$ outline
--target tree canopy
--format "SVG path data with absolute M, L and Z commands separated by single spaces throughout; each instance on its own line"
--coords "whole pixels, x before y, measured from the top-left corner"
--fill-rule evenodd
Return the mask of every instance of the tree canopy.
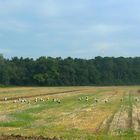
M 0 55 L 0 84 L 2 85 L 6 85 L 29 86 L 64 86 L 97 85 L 136 85 L 140 84 L 140 57 L 128 58 L 120 57 L 116 58 L 112 57 L 102 57 L 98 56 L 93 59 L 85 60 L 87 59 L 80 59 L 76 58 L 74 59 L 70 57 L 63 59 L 60 57 L 55 58 L 49 57 L 41 57 L 35 60 L 30 58 L 22 58 L 14 57 L 11 59 L 7 59 Z

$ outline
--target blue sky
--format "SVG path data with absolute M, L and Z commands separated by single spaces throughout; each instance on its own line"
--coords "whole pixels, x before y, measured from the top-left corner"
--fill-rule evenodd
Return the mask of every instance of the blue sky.
M 15 56 L 31 57 L 36 58 L 40 56 L 50 56 L 55 57 L 60 56 L 64 58 L 69 56 L 73 57 L 84 58 L 93 58 L 96 56 L 116 56 L 114 57 L 123 56 L 127 57 L 130 56 L 140 56 L 140 0 L 0 0 L 0 53 L 4 54 L 4 56 L 9 58 Z

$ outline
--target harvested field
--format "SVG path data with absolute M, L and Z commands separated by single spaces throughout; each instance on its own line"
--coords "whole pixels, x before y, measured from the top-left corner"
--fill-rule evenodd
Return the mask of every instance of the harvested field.
M 73 139 L 80 140 L 91 140 L 95 139 L 100 140 L 120 140 L 140 139 L 140 95 L 139 93 L 140 87 L 136 86 L 128 87 L 41 87 L 32 87 L 4 88 L 0 88 L 0 139 L 4 140 L 8 139 L 11 140 L 15 139 L 24 140 L 28 139 L 30 140 L 35 139 L 39 140 L 60 139 L 69 140 Z

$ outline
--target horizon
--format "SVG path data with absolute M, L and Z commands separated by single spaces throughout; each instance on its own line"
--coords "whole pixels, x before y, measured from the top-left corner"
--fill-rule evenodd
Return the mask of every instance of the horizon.
M 3 55 L 1 56 L 5 59 L 13 60 L 11 59 L 15 58 L 22 59 L 20 58 L 27 59 L 31 59 L 36 60 L 42 57 L 49 58 L 58 59 L 56 58 L 61 58 L 63 60 L 68 58 L 75 59 L 90 60 L 98 58 L 96 57 L 107 58 L 113 58 L 117 59 L 118 58 L 122 58 L 126 59 L 130 58 L 134 59 L 132 58 L 140 58 L 140 56 L 126 56 L 128 57 L 122 56 L 117 56 L 119 57 L 115 56 L 117 57 L 113 56 L 96 56 L 91 58 L 87 58 L 73 57 L 69 56 L 65 57 L 58 56 L 54 57 L 50 56 L 41 56 L 34 58 L 29 56 L 25 57 L 21 56 L 14 56 L 8 57 L 10 58 L 3 56 L 5 55 L 1 54 L 0 55 Z
M 0 54 L 3 54 L 5 58 L 11 58 L 14 56 L 20 57 L 27 58 L 27 57 L 35 59 L 39 58 L 41 56 L 60 57 L 64 59 L 68 57 L 75 58 L 88 59 L 92 59 L 97 56 L 106 57 L 126 57 L 124 58 L 133 57 L 139 57 L 140 47 L 140 33 L 139 35 L 140 27 L 139 28 L 140 21 L 140 15 L 138 14 L 140 11 L 139 7 L 140 1 L 136 0 L 117 0 L 119 1 L 111 0 L 101 0 L 97 1 L 89 0 L 76 0 L 78 1 L 71 0 L 67 0 L 67 2 L 64 0 L 43 0 L 39 1 L 35 0 L 18 0 L 20 1 L 12 0 L 13 1 L 7 0 L 4 1 L 0 0 Z

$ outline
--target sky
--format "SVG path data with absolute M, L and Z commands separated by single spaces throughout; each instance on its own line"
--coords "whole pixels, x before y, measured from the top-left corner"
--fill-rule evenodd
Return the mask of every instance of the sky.
M 140 56 L 140 0 L 0 0 L 0 54 L 3 54 L 5 57 L 10 58 L 16 56 L 21 57 L 28 57 L 37 58 L 41 56 L 61 57 L 64 58 L 68 57 L 87 58 L 85 59 L 93 58 L 96 56 L 109 56 L 120 57 L 118 56 L 131 57 Z

